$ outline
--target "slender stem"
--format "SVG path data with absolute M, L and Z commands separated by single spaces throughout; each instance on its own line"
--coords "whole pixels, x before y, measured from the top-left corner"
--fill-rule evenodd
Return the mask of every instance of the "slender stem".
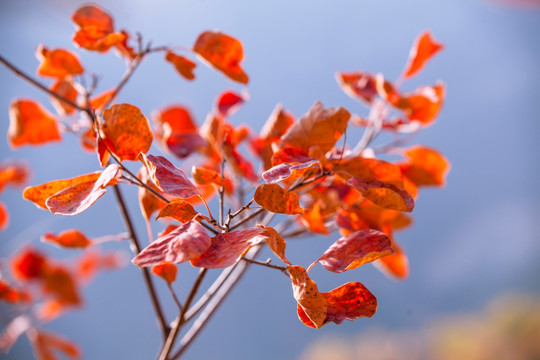
M 253 264 L 278 270 L 282 272 L 288 277 L 288 275 L 286 267 L 271 264 L 271 259 L 269 259 L 263 262 L 264 261 L 259 261 L 257 260 L 244 257 L 242 260 L 247 262 Z
M 221 163 L 220 174 L 222 181 L 222 185 L 219 190 L 219 223 L 224 226 L 224 201 L 225 181 L 224 175 L 225 169 L 225 164 L 226 160 L 224 154 L 225 153 L 224 148 L 224 142 L 222 142 L 222 159 Z
M 231 231 L 237 228 L 245 223 L 250 220 L 256 217 L 266 211 L 267 211 L 266 209 L 262 208 L 257 211 L 245 218 L 244 218 L 234 225 L 230 227 L 230 229 Z
M 147 268 L 141 268 L 142 274 L 154 308 L 158 320 L 158 324 L 160 327 L 164 337 L 168 335 L 170 329 L 164 316 L 162 308 L 158 298 L 154 283 Z M 117 184 L 113 188 L 123 219 L 129 233 L 133 250 L 136 256 L 141 251 L 141 247 L 133 225 L 133 223 L 129 214 L 122 194 Z
M 173 288 L 172 287 L 171 283 L 167 282 L 167 285 L 173 299 L 175 303 L 179 309 L 179 311 L 183 311 L 183 307 L 180 302 Z

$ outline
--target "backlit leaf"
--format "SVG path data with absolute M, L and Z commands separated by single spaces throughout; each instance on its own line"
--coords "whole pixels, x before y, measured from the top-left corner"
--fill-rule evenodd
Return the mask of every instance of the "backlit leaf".
M 214 184 L 217 186 L 222 186 L 224 183 L 224 179 L 217 172 L 210 169 L 203 168 L 201 167 L 197 167 L 193 166 L 191 171 L 194 181 L 199 185 L 205 185 Z
M 318 260 L 326 270 L 339 273 L 357 268 L 365 264 L 373 261 L 381 257 L 389 255 L 393 253 L 391 242 L 387 235 L 382 232 L 371 229 L 360 230 L 338 240 L 328 248 L 322 256 Z
M 5 203 L 0 202 L 0 231 L 3 231 L 8 226 L 9 222 L 9 214 L 7 208 L 4 204 Z
M 89 5 L 78 8 L 72 16 L 73 22 L 82 28 L 90 26 L 104 32 L 112 32 L 114 29 L 114 25 L 112 17 L 104 10 L 98 6 L 92 5 Z
M 117 104 L 108 109 L 103 112 L 103 116 L 104 122 L 102 127 L 104 140 L 109 149 L 121 160 L 128 160 L 137 161 L 140 152 L 145 153 L 149 150 L 152 143 L 153 137 L 148 121 L 138 107 L 128 104 Z
M 78 346 L 74 343 L 64 338 L 52 333 L 40 330 L 38 331 L 32 331 L 28 333 L 29 338 L 37 359 L 42 360 L 55 360 L 59 358 L 54 353 L 58 351 L 70 359 L 80 359 L 82 355 Z
M 15 304 L 24 302 L 28 302 L 30 299 L 30 295 L 27 293 L 11 286 L 6 282 L 0 279 L 0 300 Z
M 75 75 L 82 74 L 84 70 L 77 56 L 71 52 L 63 49 L 56 49 L 50 50 L 41 45 L 40 45 L 36 51 L 36 56 L 40 62 L 40 64 L 37 70 L 38 75 L 48 77 L 63 78 L 70 75 Z
M 20 186 L 26 183 L 30 175 L 30 170 L 28 166 L 25 162 L 19 161 L 8 161 L 6 162 L 0 163 L 0 192 L 2 192 L 5 187 L 10 186 Z
M 228 77 L 233 80 L 244 84 L 248 84 L 248 75 L 245 73 L 240 64 L 244 57 L 242 45 L 240 41 L 230 36 L 217 31 L 206 31 L 201 34 L 196 41 L 193 47 L 193 51 L 199 55 L 215 68 L 223 73 Z
M 373 101 L 377 94 L 377 91 L 374 77 L 370 74 L 359 72 L 352 73 L 337 73 L 336 78 L 342 90 L 349 96 L 355 99 L 362 100 L 369 104 Z
M 265 240 L 267 233 L 263 228 L 249 228 L 225 233 L 221 233 L 212 238 L 211 246 L 201 255 L 191 260 L 191 264 L 196 267 L 213 268 L 224 268 L 232 265 L 239 261 L 246 252 L 253 246 Z
M 185 223 L 193 219 L 198 213 L 191 204 L 187 201 L 180 199 L 174 199 L 174 200 L 161 209 L 161 210 L 155 219 L 166 217 L 170 217 L 182 223 Z
M 217 101 L 216 107 L 218 112 L 221 116 L 226 117 L 230 116 L 236 112 L 247 99 L 245 95 L 239 94 L 231 90 L 227 90 L 220 95 Z
M 259 179 L 255 172 L 254 168 L 253 163 L 241 154 L 234 146 L 229 143 L 225 143 L 223 147 L 225 156 L 227 161 L 236 173 L 242 176 L 248 180 L 254 183 L 258 182 Z
M 411 77 L 421 70 L 427 61 L 443 48 L 442 44 L 436 42 L 432 37 L 429 31 L 425 31 L 417 37 L 413 46 L 410 51 L 408 63 L 404 71 L 404 77 L 407 78 Z
M 404 190 L 399 188 L 391 183 L 385 182 L 375 179 L 366 179 L 352 178 L 346 183 L 348 184 L 356 189 L 361 193 L 363 197 L 371 201 L 377 205 L 386 209 L 410 212 L 414 209 L 414 201 L 411 195 Z
M 74 86 L 72 80 L 64 79 L 60 79 L 52 85 L 51 90 L 63 98 L 72 102 L 72 103 L 76 103 L 78 92 Z M 51 97 L 51 101 L 56 110 L 59 115 L 64 115 L 73 113 L 75 110 L 75 108 L 68 104 L 64 102 L 59 100 L 55 97 Z
M 299 196 L 294 192 L 290 192 L 281 188 L 278 184 L 262 184 L 257 187 L 254 196 L 255 201 L 265 209 L 272 212 L 277 213 L 290 214 L 294 215 L 303 213 L 303 209 L 299 206 Z
M 408 259 L 407 255 L 403 252 L 402 248 L 394 241 L 392 243 L 392 247 L 395 252 L 394 254 L 383 257 L 374 262 L 374 265 L 387 276 L 399 279 L 404 279 L 408 277 L 409 273 L 409 266 Z
M 75 306 L 81 304 L 81 300 L 77 286 L 77 284 L 72 274 L 65 267 L 57 265 L 51 266 L 45 267 L 43 274 L 43 289 L 44 293 L 51 296 L 62 305 L 67 306 Z
M 322 297 L 326 300 L 327 306 L 327 314 L 325 319 L 321 326 L 331 322 L 340 324 L 345 320 L 353 321 L 361 317 L 371 317 L 376 313 L 377 307 L 377 300 L 365 286 L 358 282 L 349 282 L 327 293 L 321 293 Z M 297 309 L 299 317 L 304 324 L 311 327 L 316 327 L 307 315 L 304 309 L 299 305 Z
M 168 194 L 182 198 L 187 198 L 200 194 L 195 186 L 187 177 L 184 171 L 175 167 L 173 164 L 163 157 L 157 156 L 140 154 L 142 155 L 140 159 L 146 167 L 150 176 L 153 181 L 160 189 Z
M 48 209 L 54 214 L 67 215 L 76 215 L 84 211 L 94 204 L 99 198 L 105 194 L 107 186 L 116 184 L 120 171 L 120 166 L 116 164 L 111 164 L 103 171 L 97 180 L 93 181 L 80 182 L 75 184 L 56 193 L 47 199 L 45 203 Z
M 78 248 L 82 249 L 92 244 L 92 242 L 81 232 L 74 229 L 70 230 L 64 231 L 57 235 L 52 233 L 48 233 L 42 236 L 41 241 L 51 243 L 58 246 L 62 248 Z
M 29 248 L 11 258 L 11 271 L 15 278 L 21 280 L 34 280 L 42 278 L 46 267 L 47 267 L 47 261 L 46 257 L 36 250 Z
M 316 328 L 320 328 L 324 323 L 327 316 L 327 303 L 325 299 L 318 290 L 316 283 L 310 279 L 305 269 L 300 266 L 288 266 L 287 268 L 291 279 L 294 297 L 298 303 L 298 305 L 309 320 Z
M 371 158 L 365 158 L 361 156 L 344 157 L 341 162 L 336 167 L 336 171 L 341 171 L 345 172 L 353 177 L 357 178 L 373 180 L 374 179 L 393 184 L 399 188 L 403 188 L 403 177 L 399 166 L 390 163 L 385 161 Z M 342 174 L 338 174 L 343 178 L 347 180 L 348 178 Z
M 177 273 L 177 267 L 175 264 L 168 262 L 163 262 L 163 263 L 156 265 L 152 267 L 152 273 L 160 277 L 169 283 L 173 283 L 176 279 Z
M 286 163 L 282 163 L 271 168 L 263 172 L 262 176 L 264 180 L 268 183 L 275 183 L 283 181 L 287 183 L 287 184 L 291 184 L 303 176 L 308 172 L 312 171 L 314 173 L 319 172 L 315 168 L 320 168 L 320 164 L 318 160 L 313 159 L 307 162 L 292 164 Z
M 426 147 L 416 146 L 406 150 L 405 153 L 409 161 L 400 165 L 403 175 L 413 182 L 417 186 L 444 186 L 446 176 L 450 168 L 450 163 L 437 151 Z
M 10 122 L 8 132 L 8 142 L 12 148 L 17 148 L 24 145 L 41 145 L 50 142 L 60 141 L 61 137 L 56 120 L 51 114 L 41 107 L 41 105 L 31 100 L 17 100 L 11 103 L 9 114 Z
M 410 121 L 416 121 L 425 126 L 431 125 L 434 121 L 440 110 L 445 96 L 445 89 L 444 84 L 440 83 L 434 86 L 427 86 L 418 88 L 414 93 L 409 94 L 405 94 L 400 97 L 399 101 L 393 104 L 397 108 L 402 110 Z
M 321 210 L 320 201 L 317 201 L 308 208 L 304 209 L 304 213 L 298 218 L 311 232 L 321 234 L 329 235 L 329 232 L 325 225 L 323 216 Z
M 98 251 L 94 249 L 85 251 L 81 257 L 77 259 L 76 268 L 76 277 L 87 282 L 91 280 L 98 272 L 120 268 L 125 263 L 124 258 L 121 253 L 111 252 L 106 253 Z
M 169 62 L 174 65 L 179 74 L 183 76 L 186 80 L 193 80 L 195 77 L 193 71 L 196 66 L 196 63 L 187 58 L 183 56 L 177 55 L 171 51 L 167 51 L 165 59 Z
M 162 209 L 167 203 L 155 195 L 144 187 L 138 187 L 138 195 L 139 205 L 142 213 L 146 220 L 150 220 L 153 213 Z M 149 178 L 148 172 L 145 166 L 142 166 L 139 171 L 137 176 L 145 185 L 151 188 L 157 192 L 166 195 L 158 189 Z
M 282 261 L 288 265 L 292 265 L 288 260 L 285 255 L 286 243 L 285 241 L 274 228 L 268 226 L 260 225 L 256 225 L 259 227 L 266 230 L 267 232 L 265 240 L 268 246 L 276 256 L 278 256 Z
M 80 8 L 74 13 L 72 19 L 79 28 L 74 35 L 73 40 L 77 45 L 88 50 L 104 52 L 109 50 L 111 46 L 122 45 L 127 36 L 125 33 L 115 33 L 113 21 L 112 17 L 103 10 L 97 6 L 92 5 L 88 5 Z
M 197 221 L 191 220 L 180 226 L 174 230 L 160 237 L 144 249 L 132 260 L 133 264 L 142 267 L 158 265 L 163 262 L 180 263 L 193 259 L 205 252 L 210 246 L 212 241 L 201 224 Z
M 293 124 L 281 138 L 281 147 L 289 146 L 301 149 L 307 152 L 313 146 L 318 146 L 323 153 L 330 151 L 342 136 L 346 129 L 350 118 L 350 113 L 345 109 L 341 107 L 337 108 L 329 108 L 325 109 L 322 103 L 316 102 L 312 107 L 307 114 L 303 115 L 298 121 Z
M 102 172 L 97 172 L 78 176 L 70 179 L 56 180 L 39 185 L 25 188 L 23 192 L 23 198 L 32 202 L 38 207 L 47 210 L 46 201 L 47 199 L 55 194 L 72 186 L 80 183 L 95 182 L 100 177 Z

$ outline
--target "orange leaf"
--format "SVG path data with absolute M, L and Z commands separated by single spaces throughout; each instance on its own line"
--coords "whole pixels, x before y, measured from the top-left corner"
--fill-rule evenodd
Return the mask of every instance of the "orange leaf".
M 225 143 L 223 147 L 225 156 L 228 162 L 236 173 L 242 176 L 248 180 L 254 183 L 258 182 L 258 177 L 255 173 L 254 167 L 252 162 L 245 158 L 241 153 L 237 151 L 235 146 L 234 146 L 229 143 Z
M 214 171 L 213 170 L 200 167 L 193 166 L 191 172 L 194 180 L 196 184 L 201 185 L 205 185 L 214 184 L 217 186 L 223 186 L 224 180 L 221 175 Z
M 84 211 L 94 204 L 99 198 L 105 194 L 107 186 L 116 184 L 120 171 L 120 166 L 116 164 L 111 164 L 103 171 L 97 180 L 93 181 L 80 182 L 75 184 L 56 193 L 47 199 L 45 203 L 48 209 L 54 214 L 67 215 L 76 215 Z
M 403 251 L 399 245 L 394 241 L 392 243 L 392 247 L 395 252 L 394 254 L 383 257 L 377 260 L 374 264 L 379 270 L 389 277 L 394 277 L 398 279 L 405 279 L 409 274 L 409 265 L 407 255 Z
M 199 55 L 212 66 L 223 73 L 228 77 L 233 80 L 244 84 L 248 84 L 248 75 L 245 73 L 240 64 L 244 56 L 241 42 L 234 38 L 218 31 L 206 31 L 201 34 L 196 41 L 193 47 L 193 51 Z
M 104 92 L 94 97 L 90 102 L 90 107 L 97 112 L 103 108 L 110 100 L 115 93 L 115 89 L 111 89 Z
M 15 162 L 10 162 L 0 163 L 0 191 L 1 193 L 6 186 L 20 186 L 27 182 L 30 173 L 30 169 L 26 163 L 17 161 Z
M 36 356 L 40 360 L 55 360 L 59 358 L 55 355 L 55 351 L 59 351 L 67 357 L 71 359 L 81 359 L 81 352 L 78 346 L 72 342 L 55 334 L 49 332 L 45 332 L 40 330 L 41 331 L 35 331 L 27 332 Z
M 17 289 L 11 286 L 6 282 L 0 279 L 0 299 L 7 302 L 17 304 L 15 303 L 30 302 L 30 295 L 23 291 Z
M 316 328 L 320 328 L 324 323 L 327 316 L 327 303 L 325 299 L 318 290 L 316 283 L 310 279 L 305 269 L 300 266 L 288 266 L 287 268 L 291 279 L 294 297 L 298 303 L 298 305 L 309 320 Z
M 72 306 L 81 304 L 81 300 L 79 294 L 75 280 L 72 274 L 65 268 L 61 266 L 49 266 L 45 267 L 43 273 L 43 290 L 45 294 L 53 295 L 54 299 L 64 306 Z
M 25 188 L 23 192 L 23 198 L 32 202 L 38 207 L 47 210 L 46 201 L 48 198 L 61 191 L 79 183 L 94 182 L 101 176 L 101 172 L 96 172 L 75 177 L 71 179 L 57 180 L 35 186 Z
M 160 277 L 170 284 L 171 283 L 172 283 L 176 280 L 177 272 L 177 267 L 175 264 L 168 262 L 164 262 L 159 264 L 152 267 L 152 273 Z
M 94 250 L 86 250 L 83 254 L 77 261 L 76 272 L 76 277 L 88 281 L 99 271 L 114 269 L 121 267 L 123 263 L 123 257 L 119 256 L 124 254 L 112 253 L 104 253 Z
M 71 101 L 72 103 L 76 103 L 78 92 L 73 85 L 73 81 L 70 79 L 59 79 L 52 85 L 51 90 L 65 99 Z M 73 113 L 75 110 L 75 108 L 65 102 L 59 100 L 55 97 L 51 97 L 51 101 L 56 110 L 59 115 L 64 115 Z
M 349 282 L 327 293 L 321 293 L 327 304 L 327 314 L 325 319 L 321 326 L 331 322 L 340 324 L 345 320 L 353 321 L 361 317 L 372 317 L 375 313 L 377 309 L 377 300 L 365 286 L 358 282 Z M 298 315 L 301 321 L 306 325 L 312 327 L 316 327 L 307 315 L 303 308 L 299 305 L 297 309 Z
M 0 203 L 0 231 L 3 231 L 8 226 L 9 222 L 9 214 L 6 206 L 1 202 Z
M 40 106 L 41 105 L 31 100 L 17 100 L 11 103 L 9 113 L 10 123 L 8 131 L 8 142 L 13 149 L 25 145 L 41 145 L 49 142 L 60 141 L 61 137 L 57 123 L 53 116 Z
M 221 233 L 211 239 L 212 241 L 211 246 L 201 255 L 191 260 L 191 265 L 198 267 L 203 267 L 208 269 L 213 268 L 224 268 L 232 265 L 238 262 L 250 248 L 264 240 L 267 232 L 263 229 L 259 228 L 249 228 L 241 230 L 225 233 Z
M 316 174 L 314 168 L 320 168 L 320 161 L 312 159 L 308 161 L 300 163 L 291 164 L 287 163 L 282 163 L 271 168 L 265 171 L 262 175 L 263 179 L 268 183 L 275 183 L 283 181 L 288 185 L 292 184 L 297 180 L 302 177 L 308 172 Z
M 417 121 L 424 126 L 427 126 L 433 123 L 441 108 L 445 95 L 445 91 L 444 84 L 440 83 L 434 86 L 419 87 L 413 94 L 406 94 L 401 97 L 397 103 L 393 104 L 397 108 L 402 110 L 410 121 Z
M 384 209 L 367 201 L 364 201 L 346 209 L 341 209 L 336 219 L 336 223 L 340 229 L 341 234 L 346 235 L 358 230 L 371 229 L 382 229 L 387 235 L 391 235 L 384 229 L 397 230 L 408 227 L 412 222 L 409 216 L 403 213 L 394 210 Z
M 102 9 L 96 6 L 90 5 L 79 8 L 73 15 L 72 19 L 79 28 L 75 34 L 73 40 L 77 45 L 89 50 L 93 50 L 103 52 L 109 50 L 111 46 L 121 45 L 126 41 L 127 33 L 114 33 L 114 26 L 112 17 Z
M 341 162 L 336 167 L 336 171 L 341 171 L 345 172 L 353 177 L 372 180 L 374 179 L 393 184 L 399 188 L 403 188 L 403 178 L 399 166 L 389 163 L 385 161 L 371 158 L 366 158 L 359 156 L 355 156 L 351 157 L 343 158 Z M 346 180 L 348 180 L 347 176 L 344 176 L 340 173 L 339 175 Z
M 346 183 L 359 191 L 363 197 L 371 201 L 377 205 L 386 209 L 410 212 L 414 209 L 414 201 L 410 194 L 409 194 L 404 190 L 399 188 L 391 183 L 384 182 L 376 179 L 366 179 L 352 178 Z
M 36 56 L 41 63 L 37 70 L 38 75 L 48 77 L 63 78 L 70 75 L 82 74 L 84 70 L 76 55 L 64 49 L 56 49 L 50 50 L 41 45 L 36 49 Z
M 410 161 L 399 165 L 404 175 L 417 186 L 444 186 L 446 176 L 450 168 L 450 163 L 439 153 L 435 150 L 426 147 L 416 146 L 405 151 L 405 154 Z
M 58 246 L 62 248 L 85 248 L 92 244 L 92 243 L 84 234 L 77 230 L 72 229 L 62 232 L 57 235 L 50 233 L 45 234 L 41 239 L 42 242 L 48 242 Z
M 188 198 L 199 194 L 199 193 L 196 187 L 187 177 L 184 171 L 175 167 L 173 164 L 163 157 L 159 156 L 147 155 L 141 154 L 140 160 L 145 165 L 152 180 L 160 189 L 168 194 L 182 198 Z
M 180 263 L 193 259 L 206 251 L 211 246 L 211 240 L 203 226 L 198 221 L 190 220 L 169 233 L 160 237 L 140 252 L 131 262 L 139 267 L 154 266 L 163 262 Z
M 167 51 L 165 59 L 169 62 L 172 63 L 180 75 L 181 74 L 186 80 L 193 80 L 195 77 L 193 71 L 197 64 L 185 57 L 174 54 L 172 51 Z
M 298 121 L 293 124 L 281 138 L 281 147 L 289 146 L 309 152 L 310 148 L 314 146 L 318 146 L 323 154 L 331 150 L 346 130 L 350 117 L 350 113 L 345 109 L 341 107 L 337 108 L 327 108 L 326 110 L 321 102 L 316 102 L 312 107 L 307 114 L 303 115 Z
M 117 104 L 108 109 L 103 112 L 103 116 L 104 122 L 102 130 L 105 143 L 108 147 L 121 161 L 126 160 L 138 161 L 139 152 L 145 153 L 149 150 L 152 143 L 153 137 L 148 121 L 138 107 L 128 104 Z
M 14 277 L 20 280 L 34 280 L 42 278 L 44 270 L 47 265 L 47 260 L 44 255 L 37 251 L 32 249 L 25 249 L 25 250 L 11 259 L 11 267 L 12 273 Z
M 161 209 L 161 210 L 155 219 L 166 217 L 170 217 L 182 223 L 185 223 L 193 219 L 198 213 L 191 204 L 187 201 L 180 199 L 174 199 L 174 200 Z
M 417 37 L 413 46 L 410 51 L 409 56 L 408 64 L 404 71 L 404 77 L 407 78 L 411 77 L 421 70 L 427 61 L 443 48 L 443 45 L 434 41 L 429 31 L 425 31 Z
M 72 17 L 73 22 L 82 28 L 90 26 L 104 32 L 111 32 L 114 30 L 114 26 L 112 17 L 100 7 L 92 5 L 88 5 L 80 8 L 76 10 Z
M 352 73 L 337 73 L 336 78 L 342 90 L 349 96 L 355 99 L 362 100 L 369 104 L 371 103 L 377 94 L 377 91 L 374 77 L 370 74 L 359 72 Z
M 266 242 L 268 246 L 276 256 L 278 256 L 282 261 L 288 265 L 292 265 L 288 260 L 285 255 L 286 243 L 285 241 L 274 228 L 262 225 L 256 225 L 259 227 L 267 231 Z
M 311 232 L 321 234 L 329 235 L 329 232 L 325 225 L 323 216 L 321 212 L 320 200 L 309 207 L 310 208 L 305 209 L 303 214 L 299 218 L 300 220 Z
M 339 273 L 357 268 L 365 264 L 373 261 L 381 257 L 389 255 L 393 253 L 391 242 L 387 235 L 382 232 L 371 229 L 366 230 L 360 230 L 338 240 L 328 248 L 318 261 L 322 264 L 325 269 L 332 272 Z
M 254 196 L 255 201 L 265 209 L 272 212 L 277 213 L 290 214 L 294 215 L 303 213 L 303 209 L 299 206 L 299 196 L 294 192 L 290 192 L 283 189 L 278 184 L 262 184 L 257 187 Z
M 238 94 L 231 90 L 227 90 L 220 95 L 217 102 L 216 106 L 218 112 L 221 116 L 226 117 L 230 116 L 236 112 L 247 99 L 247 96 L 240 94 Z

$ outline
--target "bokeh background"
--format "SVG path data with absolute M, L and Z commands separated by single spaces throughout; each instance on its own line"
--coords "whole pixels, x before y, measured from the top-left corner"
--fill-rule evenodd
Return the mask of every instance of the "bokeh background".
M 374 318 L 328 326 L 316 331 L 299 323 L 289 281 L 277 272 L 253 266 L 187 354 L 185 359 L 314 359 L 330 348 L 335 359 L 357 359 L 356 343 L 378 344 L 370 360 L 398 346 L 428 346 L 429 334 L 445 332 L 447 322 L 471 329 L 471 321 L 489 325 L 491 308 L 506 315 L 527 300 L 531 316 L 540 295 L 540 167 L 538 142 L 540 113 L 540 10 L 482 0 L 348 1 L 230 1 L 206 0 L 200 1 L 135 0 L 99 2 L 115 17 L 116 27 L 139 33 L 155 44 L 191 46 L 200 32 L 216 28 L 243 41 L 245 56 L 244 66 L 251 79 L 248 88 L 250 100 L 230 121 L 259 129 L 278 102 L 299 117 L 318 99 L 328 106 L 343 106 L 355 113 L 366 113 L 362 105 L 346 96 L 333 78 L 336 71 L 367 70 L 395 80 L 404 68 L 412 41 L 425 28 L 446 46 L 421 73 L 403 86 L 407 90 L 442 79 L 447 85 L 447 98 L 436 124 L 422 132 L 414 141 L 439 149 L 453 164 L 444 189 L 424 190 L 416 203 L 413 228 L 396 235 L 410 257 L 411 276 L 403 282 L 390 281 L 370 265 L 338 276 L 315 268 L 311 274 L 324 292 L 348 281 L 361 281 L 378 297 L 379 309 Z M 100 275 L 84 291 L 86 304 L 83 311 L 74 311 L 50 323 L 47 327 L 82 344 L 85 359 L 154 359 L 160 340 L 153 313 L 138 270 L 129 264 L 121 270 Z M 28 73 L 35 74 L 38 63 L 33 54 L 39 43 L 51 48 L 71 48 L 71 13 L 84 2 L 77 0 L 1 0 L 0 5 L 0 53 Z M 196 82 L 188 83 L 159 55 L 153 55 L 143 64 L 117 100 L 137 105 L 148 117 L 153 111 L 175 103 L 188 105 L 200 125 L 216 98 L 224 89 L 243 89 L 213 70 L 198 66 Z M 0 255 L 4 260 L 30 242 L 57 258 L 73 256 L 39 243 L 41 234 L 77 227 L 92 237 L 124 232 L 113 196 L 107 195 L 86 212 L 76 217 L 55 217 L 22 200 L 19 191 L 7 189 L 0 196 L 12 215 L 9 227 L 0 234 Z M 32 185 L 98 170 L 96 156 L 81 151 L 76 139 L 67 135 L 62 143 L 38 148 L 26 147 L 13 152 L 5 141 L 0 142 L 1 159 L 27 159 L 33 170 Z M 48 105 L 48 97 L 0 66 L 0 134 L 7 134 L 9 103 L 15 98 L 32 98 Z M 104 55 L 79 51 L 83 66 L 100 76 L 98 93 L 115 85 L 124 71 L 124 61 L 111 53 Z M 306 267 L 336 238 L 306 238 L 290 244 L 287 257 Z M 9 354 L 0 356 L 7 359 L 32 359 L 27 339 L 21 338 Z M 139 220 L 137 230 L 143 239 L 146 232 L 133 189 L 126 189 L 132 215 Z M 178 286 L 193 277 L 193 270 L 187 265 L 180 267 Z M 129 252 L 127 244 L 106 244 L 108 249 Z M 174 317 L 174 305 L 166 301 L 168 315 Z M 159 282 L 160 292 L 168 299 L 165 287 Z M 476 334 L 494 326 L 478 326 Z M 392 358 L 406 358 L 403 350 Z M 417 348 L 418 358 L 428 356 Z M 420 345 L 406 339 L 420 339 Z

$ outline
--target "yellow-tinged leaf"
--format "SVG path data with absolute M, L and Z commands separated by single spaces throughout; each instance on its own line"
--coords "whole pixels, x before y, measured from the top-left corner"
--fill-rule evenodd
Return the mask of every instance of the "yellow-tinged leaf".
M 56 120 L 49 112 L 42 108 L 40 104 L 31 100 L 16 100 L 10 104 L 9 116 L 10 122 L 8 132 L 8 142 L 12 148 L 17 148 L 24 145 L 41 145 L 50 142 L 60 141 L 61 137 Z
M 299 206 L 299 197 L 294 191 L 286 191 L 276 184 L 262 184 L 257 187 L 254 196 L 255 201 L 265 209 L 272 212 L 294 215 L 303 213 L 303 209 Z
M 294 297 L 306 315 L 316 328 L 320 328 L 325 322 L 327 315 L 327 303 L 325 299 L 319 291 L 315 282 L 310 279 L 305 269 L 300 266 L 288 266 L 287 268 L 291 279 Z
M 188 201 L 180 199 L 175 199 L 165 206 L 161 210 L 155 219 L 166 217 L 170 217 L 182 223 L 185 223 L 193 219 L 198 213 L 194 208 Z
M 267 232 L 266 242 L 269 247 L 275 255 L 279 257 L 282 261 L 288 265 L 292 265 L 288 260 L 285 255 L 286 243 L 285 241 L 274 228 L 267 226 L 261 225 L 257 225 L 257 226 L 266 230 Z

